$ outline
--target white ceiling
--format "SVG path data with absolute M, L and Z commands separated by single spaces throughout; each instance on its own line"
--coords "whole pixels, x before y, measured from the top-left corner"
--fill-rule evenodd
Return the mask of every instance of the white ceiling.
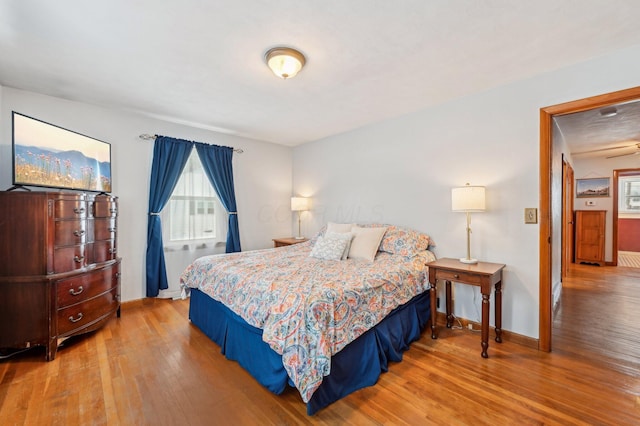
M 636 0 L 396 0 L 230 0 L 118 0 L 102 1 L 0 0 L 0 85 L 113 108 L 141 112 L 149 116 L 266 141 L 295 145 L 346 131 L 585 60 L 640 43 L 640 2 Z M 296 78 L 285 81 L 274 77 L 264 63 L 263 54 L 276 45 L 296 47 L 308 57 L 306 66 Z
M 609 158 L 613 156 L 640 155 L 640 100 L 571 114 L 553 117 L 573 156 L 581 158 L 588 158 L 592 157 Z M 606 112 L 614 112 L 609 117 Z

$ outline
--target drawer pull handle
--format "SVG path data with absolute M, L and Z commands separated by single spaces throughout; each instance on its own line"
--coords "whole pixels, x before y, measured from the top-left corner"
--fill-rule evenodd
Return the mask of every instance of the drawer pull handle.
M 455 279 L 459 278 L 459 275 L 458 274 L 454 274 L 454 278 L 457 278 Z
M 112 227 L 108 228 L 108 231 L 111 232 L 115 232 L 116 230 L 116 228 L 115 227 Z
M 83 207 L 77 208 L 77 207 L 72 211 L 77 214 L 81 214 L 85 212 L 85 208 Z
M 73 289 L 74 288 L 69 289 L 69 294 L 70 294 L 74 296 L 80 295 L 83 291 L 83 285 L 79 286 L 77 291 Z
M 86 257 L 82 256 L 74 256 L 74 261 L 77 263 L 81 263 L 84 259 Z
M 72 233 L 77 237 L 81 237 L 80 236 L 84 235 L 85 231 L 86 230 L 76 230 Z
M 117 249 L 115 248 L 111 248 L 110 250 L 109 248 L 109 253 L 111 254 L 115 254 L 117 251 Z
M 75 323 L 79 321 L 83 318 L 83 315 L 81 311 L 79 314 L 78 312 L 77 318 L 72 317 L 74 316 L 69 316 L 69 318 L 68 318 L 70 322 Z

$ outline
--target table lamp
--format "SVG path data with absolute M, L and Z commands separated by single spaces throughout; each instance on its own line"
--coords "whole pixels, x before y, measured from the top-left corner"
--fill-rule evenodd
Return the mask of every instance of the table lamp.
M 303 197 L 291 197 L 291 210 L 298 212 L 298 236 L 295 237 L 295 239 L 305 239 L 301 234 L 301 212 L 309 210 L 310 204 L 310 199 Z
M 463 187 L 452 188 L 452 211 L 457 212 L 466 212 L 467 224 L 466 230 L 467 234 L 467 253 L 466 258 L 461 258 L 459 262 L 470 264 L 474 264 L 478 262 L 477 259 L 472 258 L 470 252 L 470 239 L 471 229 L 470 225 L 471 221 L 471 212 L 480 212 L 485 211 L 485 187 L 481 186 L 472 186 L 468 183 Z

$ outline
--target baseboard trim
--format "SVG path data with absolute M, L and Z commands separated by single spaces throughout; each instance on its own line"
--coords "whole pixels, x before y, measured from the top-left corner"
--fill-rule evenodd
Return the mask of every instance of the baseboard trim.
M 511 342 L 534 349 L 539 350 L 539 339 L 537 339 L 526 336 L 503 329 L 502 332 L 502 340 Z M 472 324 L 473 330 L 480 330 L 482 324 L 462 318 L 458 318 L 464 330 L 468 328 L 468 324 Z M 442 312 L 437 312 L 437 323 L 442 325 L 446 324 L 446 314 Z M 495 339 L 495 328 L 491 326 L 489 332 L 491 340 Z

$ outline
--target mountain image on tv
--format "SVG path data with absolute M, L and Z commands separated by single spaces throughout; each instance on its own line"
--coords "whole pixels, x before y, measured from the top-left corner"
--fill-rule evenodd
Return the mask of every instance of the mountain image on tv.
M 27 146 L 15 144 L 14 149 L 14 180 L 16 184 L 54 187 L 111 192 L 111 174 L 110 163 L 106 161 L 101 162 L 76 150 L 62 151 L 55 151 L 35 146 Z

